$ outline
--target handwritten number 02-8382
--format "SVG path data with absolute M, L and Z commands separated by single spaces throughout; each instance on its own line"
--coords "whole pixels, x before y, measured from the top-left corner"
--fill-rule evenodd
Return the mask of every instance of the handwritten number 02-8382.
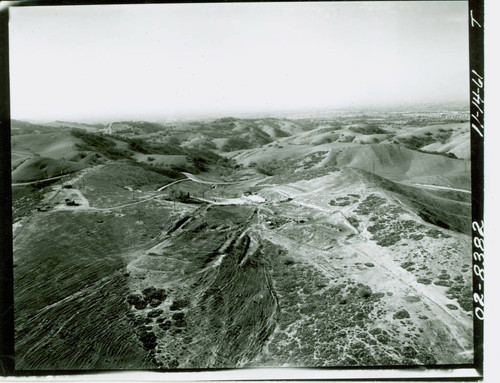
M 479 278 L 477 286 L 478 292 L 473 293 L 473 298 L 475 305 L 474 313 L 478 319 L 483 320 L 484 318 L 484 294 L 479 291 L 483 291 L 484 275 L 484 269 L 483 265 L 484 259 L 484 225 L 482 221 L 480 225 L 476 220 L 472 224 L 473 231 L 476 233 L 473 239 L 473 246 L 475 251 L 473 253 L 473 274 Z

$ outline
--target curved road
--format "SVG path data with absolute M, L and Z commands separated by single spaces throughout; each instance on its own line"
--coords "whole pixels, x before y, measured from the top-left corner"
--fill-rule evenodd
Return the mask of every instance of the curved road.
M 394 182 L 402 184 L 408 186 L 418 187 L 425 188 L 443 190 L 447 190 L 454 191 L 471 194 L 471 191 L 469 190 L 454 188 L 443 186 L 425 184 L 421 184 L 415 183 L 406 182 L 394 181 Z
M 67 176 L 70 174 L 64 174 L 64 175 L 53 177 L 43 179 L 39 180 L 21 183 L 13 183 L 10 185 L 15 186 L 23 186 L 27 185 L 40 183 L 48 181 L 62 178 Z

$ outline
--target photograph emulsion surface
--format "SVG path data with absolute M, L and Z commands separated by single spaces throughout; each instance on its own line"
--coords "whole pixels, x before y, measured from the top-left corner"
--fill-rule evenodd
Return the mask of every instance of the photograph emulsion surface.
M 10 9 L 12 203 L 14 244 L 15 360 L 17 370 L 188 369 L 259 367 L 429 366 L 473 363 L 470 145 L 468 90 L 467 2 L 176 4 L 132 6 L 24 7 Z

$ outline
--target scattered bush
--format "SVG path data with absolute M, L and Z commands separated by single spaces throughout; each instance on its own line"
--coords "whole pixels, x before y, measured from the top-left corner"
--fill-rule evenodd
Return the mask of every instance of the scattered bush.
M 368 215 L 378 208 L 385 204 L 385 200 L 381 197 L 375 194 L 371 194 L 365 198 L 358 206 L 356 210 L 356 212 L 364 215 Z
M 78 149 L 86 151 L 91 151 L 100 153 L 110 159 L 116 160 L 126 158 L 130 158 L 131 156 L 130 152 L 120 149 L 116 148 L 116 142 L 108 138 L 103 135 L 90 133 L 87 132 L 82 129 L 73 129 L 71 132 L 74 137 L 78 138 L 84 142 L 75 144 Z
M 419 302 L 421 301 L 421 298 L 417 296 L 408 296 L 404 297 L 404 299 L 406 302 L 412 303 Z
M 349 216 L 348 218 L 347 216 L 347 220 L 353 227 L 358 228 L 359 226 L 359 222 L 360 222 L 357 218 L 353 216 Z
M 385 296 L 385 293 L 383 292 L 376 292 L 378 293 L 374 293 L 371 298 L 374 300 L 378 300 Z
M 158 307 L 162 302 L 162 300 L 154 298 L 150 301 L 149 300 L 149 305 L 154 308 L 154 307 Z
M 352 127 L 349 129 L 355 133 L 363 134 L 364 135 L 382 134 L 386 134 L 389 133 L 385 130 L 379 127 L 375 124 L 371 123 L 364 127 Z
M 372 289 L 368 286 L 362 286 L 362 287 L 358 289 L 358 296 L 365 299 L 369 298 L 373 294 Z
M 283 263 L 288 266 L 290 265 L 294 265 L 295 263 L 294 259 L 288 257 L 286 258 L 285 258 Z
M 424 365 L 433 365 L 437 363 L 437 362 L 434 356 L 430 354 L 426 353 L 422 354 L 417 355 L 417 359 L 421 361 Z
M 144 349 L 149 350 L 151 350 L 155 348 L 157 344 L 157 340 L 156 336 L 153 332 L 149 332 L 145 331 L 146 332 L 142 332 L 139 336 L 139 340 L 142 342 Z
M 163 312 L 163 310 L 161 309 L 156 309 L 151 311 L 147 314 L 148 319 L 149 318 L 155 318 L 160 316 Z
M 275 167 L 270 164 L 261 164 L 257 166 L 256 169 L 258 171 L 262 174 L 269 176 L 271 176 L 275 175 L 277 170 L 276 167 Z
M 404 269 L 408 269 L 414 265 L 415 265 L 415 263 L 411 261 L 406 261 L 401 264 L 401 267 Z
M 166 293 L 164 289 L 152 287 L 148 287 L 142 291 L 143 295 L 145 296 L 146 300 L 149 300 L 154 298 L 158 299 L 163 300 L 167 297 Z
M 247 139 L 236 137 L 231 137 L 227 139 L 227 140 L 224 144 L 221 149 L 224 152 L 229 152 L 239 150 L 248 149 L 252 148 L 252 143 Z
M 451 286 L 451 281 L 447 280 L 443 280 L 439 279 L 439 280 L 432 282 L 436 285 L 440 286 L 444 286 L 448 287 Z
M 380 334 L 376 336 L 377 341 L 378 341 L 383 344 L 388 344 L 390 340 L 389 336 L 386 334 Z
M 395 244 L 401 240 L 399 233 L 394 233 L 389 235 L 388 235 L 378 240 L 377 239 L 377 244 L 380 246 L 386 247 L 391 246 Z
M 414 358 L 417 354 L 416 350 L 412 347 L 410 346 L 405 346 L 402 351 L 402 355 L 408 358 Z
M 420 149 L 420 148 L 430 144 L 431 143 L 437 141 L 431 136 L 426 135 L 424 136 L 419 136 L 403 137 L 399 137 L 399 141 L 407 147 L 411 149 Z
M 159 328 L 163 330 L 167 330 L 171 328 L 172 326 L 172 322 L 170 321 L 165 321 L 159 324 Z
M 410 318 L 410 315 L 407 310 L 403 309 L 398 311 L 393 315 L 393 319 L 403 319 Z
M 170 310 L 172 311 L 176 311 L 181 310 L 188 306 L 189 305 L 189 301 L 187 300 L 181 299 L 177 299 L 173 301 L 171 307 L 170 305 Z
M 127 302 L 132 306 L 139 310 L 146 308 L 147 304 L 147 302 L 140 296 L 136 294 L 132 294 L 127 297 Z
M 184 320 L 185 316 L 186 315 L 182 312 L 177 312 L 172 315 L 172 319 L 175 321 L 179 321 Z

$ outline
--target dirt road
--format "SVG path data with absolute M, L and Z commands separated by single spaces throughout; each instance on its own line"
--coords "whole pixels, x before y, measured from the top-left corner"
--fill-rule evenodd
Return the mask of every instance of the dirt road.
M 12 187 L 19 186 L 23 186 L 45 182 L 62 178 L 68 176 L 68 174 L 67 174 L 59 176 L 53 177 L 52 177 L 39 180 L 21 183 L 11 183 Z

